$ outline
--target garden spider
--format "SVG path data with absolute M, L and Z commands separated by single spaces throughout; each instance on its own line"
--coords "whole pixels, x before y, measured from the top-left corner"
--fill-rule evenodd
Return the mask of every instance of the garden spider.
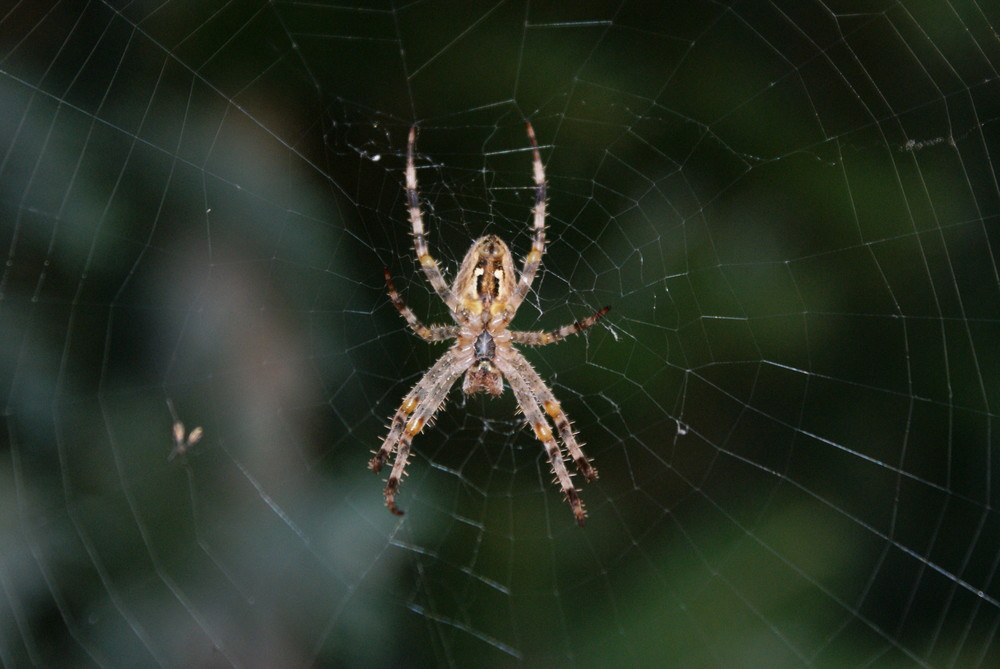
M 414 162 L 415 126 L 409 131 L 405 190 L 416 255 L 431 286 L 449 309 L 455 325 L 423 325 L 395 290 L 388 268 L 384 272 L 390 299 L 415 333 L 431 343 L 455 338 L 451 348 L 433 365 L 406 396 L 391 421 L 388 435 L 368 465 L 372 471 L 378 473 L 395 449 L 396 455 L 384 492 L 387 508 L 396 515 L 404 513 L 395 506 L 395 497 L 407 463 L 412 440 L 433 417 L 458 377 L 465 373 L 463 391 L 468 395 L 480 392 L 501 395 L 505 376 L 527 421 L 544 447 L 556 479 L 580 526 L 584 524 L 586 514 L 546 415 L 551 418 L 564 446 L 580 474 L 590 482 L 598 477 L 575 437 L 568 418 L 548 386 L 513 344 L 536 346 L 554 343 L 594 325 L 611 307 L 605 307 L 586 319 L 548 332 L 525 332 L 506 329 L 528 292 L 540 264 L 545 242 L 546 188 L 544 169 L 531 123 L 525 125 L 532 150 L 535 193 L 531 250 L 518 277 L 508 245 L 494 234 L 476 239 L 466 254 L 452 287 L 448 287 L 435 259 L 430 255 L 419 202 Z

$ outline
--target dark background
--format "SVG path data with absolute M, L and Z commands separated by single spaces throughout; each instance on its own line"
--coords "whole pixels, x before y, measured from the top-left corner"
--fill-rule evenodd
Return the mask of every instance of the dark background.
M 803 666 L 990 666 L 998 661 L 1000 523 L 996 490 L 1000 292 L 997 265 L 998 17 L 990 4 L 967 2 L 429 2 L 360 4 L 235 2 L 10 3 L 0 13 L 0 402 L 4 424 L 0 489 L 0 660 L 6 666 Z M 400 399 L 444 348 L 413 338 L 385 295 L 381 267 L 389 267 L 404 298 L 427 323 L 448 320 L 414 261 L 401 189 L 407 131 L 419 123 L 418 172 L 433 252 L 452 274 L 472 239 L 488 231 L 505 237 L 520 259 L 530 246 L 531 171 L 524 120 L 536 127 L 549 182 L 549 243 L 541 272 L 514 325 L 548 330 L 612 304 L 610 316 L 583 336 L 527 354 L 564 405 L 602 477 L 580 488 L 591 518 L 578 529 L 512 399 L 450 396 L 449 408 L 417 438 L 395 518 L 382 507 L 382 481 L 365 467 Z M 170 399 L 187 428 L 204 427 L 203 441 L 172 462 Z

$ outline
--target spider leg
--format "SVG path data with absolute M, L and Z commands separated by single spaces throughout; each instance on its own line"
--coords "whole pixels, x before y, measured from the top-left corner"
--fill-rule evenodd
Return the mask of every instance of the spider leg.
M 539 346 L 557 342 L 567 337 L 582 331 L 592 326 L 612 308 L 610 306 L 606 306 L 594 314 L 578 322 L 564 326 L 556 330 L 546 332 L 538 331 L 529 332 L 525 331 L 511 331 L 511 342 L 533 346 Z
M 536 138 L 531 124 L 527 121 L 526 126 L 527 132 L 532 148 L 533 172 L 536 193 L 533 211 L 532 248 L 525 258 L 518 283 L 510 300 L 510 309 L 516 310 L 527 294 L 540 264 L 545 245 L 545 235 L 546 201 L 547 193 L 544 169 L 540 156 Z
M 417 189 L 416 169 L 414 163 L 414 148 L 416 136 L 416 126 L 412 126 L 409 133 L 408 141 L 405 192 L 414 241 L 414 246 L 417 258 L 428 280 L 442 301 L 454 312 L 458 306 L 458 299 L 446 282 L 435 259 L 430 255 L 427 243 L 427 235 L 424 227 Z
M 429 327 L 422 324 L 422 323 L 405 303 L 394 287 L 388 268 L 384 268 L 384 272 L 390 299 L 394 305 L 415 333 L 430 342 L 441 341 L 456 337 L 459 330 L 458 326 L 433 325 Z
M 454 349 L 450 349 L 425 373 L 404 398 L 402 403 L 392 418 L 389 431 L 378 451 L 374 451 L 374 456 L 369 463 L 369 467 L 373 472 L 378 473 L 385 462 L 395 449 L 408 422 L 408 417 L 415 412 L 422 402 L 432 395 L 440 378 L 449 365 L 455 364 L 456 354 Z
M 542 442 L 553 472 L 566 500 L 569 504 L 576 518 L 577 525 L 585 525 L 586 512 L 563 459 L 563 454 L 552 433 L 549 423 L 538 404 L 537 397 L 529 380 L 524 378 L 514 362 L 521 355 L 517 354 L 509 360 L 497 359 L 497 364 L 506 377 L 509 384 L 528 423 L 532 428 L 537 439 Z M 564 414 L 560 412 L 571 438 L 572 434 Z M 597 471 L 590 470 L 595 478 Z
M 384 492 L 387 507 L 396 515 L 403 515 L 395 506 L 395 495 L 405 470 L 412 440 L 431 419 L 436 411 L 443 405 L 447 394 L 453 384 L 469 365 L 468 354 L 455 349 L 451 349 L 434 364 L 407 395 L 393 418 L 389 434 L 370 462 L 369 468 L 377 474 L 394 449 L 396 456 Z
M 517 349 L 510 348 L 508 356 L 510 365 L 514 367 L 527 384 L 534 398 L 544 409 L 546 414 L 553 420 L 561 439 L 575 464 L 578 471 L 586 480 L 592 481 L 598 478 L 598 472 L 591 464 L 589 459 L 584 455 L 581 444 L 577 441 L 569 419 L 556 398 L 545 382 L 524 356 Z

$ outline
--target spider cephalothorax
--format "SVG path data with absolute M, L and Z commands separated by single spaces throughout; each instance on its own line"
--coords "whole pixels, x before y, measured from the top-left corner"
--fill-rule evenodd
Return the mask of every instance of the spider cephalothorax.
M 555 342 L 590 327 L 611 308 L 605 307 L 586 319 L 550 332 L 511 331 L 507 328 L 527 294 L 539 266 L 545 243 L 546 189 L 545 175 L 531 123 L 526 128 L 532 146 L 535 193 L 531 250 L 526 257 L 521 272 L 517 275 L 509 246 L 494 234 L 478 238 L 466 253 L 453 285 L 449 288 L 434 258 L 429 254 L 417 192 L 416 171 L 413 158 L 416 128 L 410 128 L 406 173 L 406 194 L 416 254 L 430 284 L 449 309 L 455 325 L 423 325 L 395 290 L 389 272 L 384 270 L 390 299 L 415 332 L 428 341 L 456 340 L 449 349 L 425 374 L 404 399 L 391 422 L 388 435 L 370 462 L 370 468 L 377 473 L 395 450 L 396 457 L 384 491 L 387 507 L 397 515 L 403 514 L 395 505 L 395 496 L 407 462 L 411 442 L 442 404 L 454 382 L 464 373 L 463 391 L 469 395 L 479 392 L 500 395 L 506 378 L 526 419 L 543 445 L 557 480 L 579 524 L 583 525 L 586 514 L 565 464 L 563 452 L 553 434 L 549 421 L 551 419 L 565 448 L 580 474 L 589 481 L 597 478 L 597 472 L 584 455 L 568 419 L 550 389 L 513 344 L 543 345 Z

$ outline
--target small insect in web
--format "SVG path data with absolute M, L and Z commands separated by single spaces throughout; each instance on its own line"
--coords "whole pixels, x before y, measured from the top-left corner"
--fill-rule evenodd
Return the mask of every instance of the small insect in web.
M 203 435 L 203 430 L 200 426 L 193 429 L 190 433 L 186 434 L 184 424 L 179 420 L 171 399 L 167 399 L 167 404 L 173 420 L 172 431 L 174 446 L 168 457 L 168 461 L 171 461 L 178 457 L 184 458 L 190 448 L 197 444 L 201 439 Z
M 599 476 L 577 440 L 570 421 L 549 387 L 513 344 L 536 346 L 551 344 L 591 327 L 611 309 L 607 306 L 581 321 L 550 331 L 524 332 L 507 329 L 529 291 L 542 259 L 545 245 L 546 179 L 533 128 L 529 122 L 526 127 L 531 146 L 535 195 L 533 211 L 532 246 L 518 275 L 507 243 L 492 234 L 475 239 L 464 258 L 452 286 L 447 284 L 436 261 L 429 253 L 418 194 L 414 154 L 416 127 L 409 129 L 405 191 L 416 256 L 430 285 L 449 309 L 454 325 L 423 325 L 395 289 L 388 269 L 384 270 L 390 300 L 415 333 L 431 343 L 454 339 L 452 346 L 422 377 L 404 399 L 388 426 L 389 432 L 368 466 L 377 474 L 394 451 L 396 456 L 384 490 L 385 504 L 393 514 L 403 515 L 394 502 L 406 466 L 413 438 L 431 421 L 458 377 L 464 374 L 463 391 L 467 396 L 480 392 L 500 396 L 505 378 L 536 437 L 543 445 L 555 478 L 579 525 L 583 525 L 587 514 L 564 461 L 564 448 L 579 473 L 589 482 Z M 558 444 L 549 422 L 550 418 L 563 445 Z

